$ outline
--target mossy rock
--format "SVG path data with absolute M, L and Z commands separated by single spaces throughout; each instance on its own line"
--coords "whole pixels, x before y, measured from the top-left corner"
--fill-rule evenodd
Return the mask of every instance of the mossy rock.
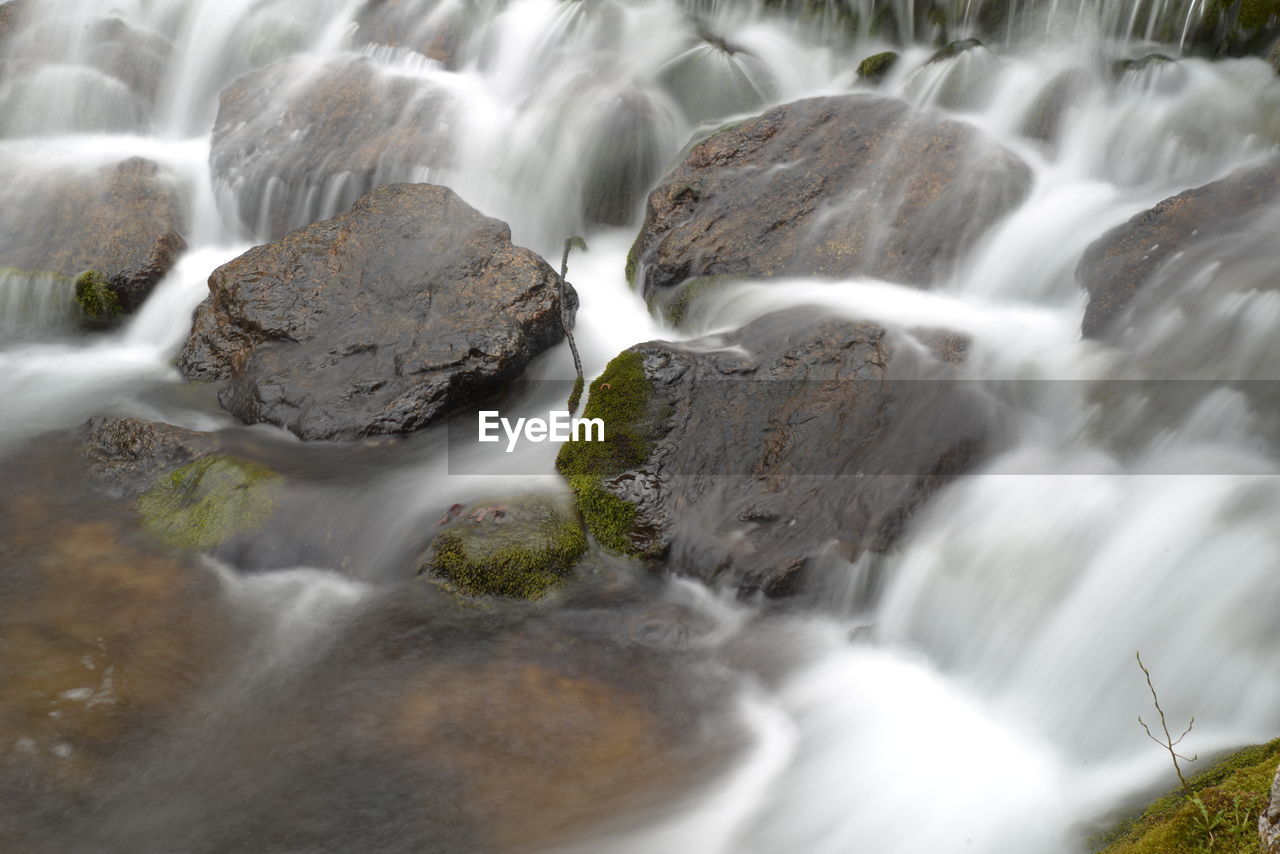
M 1096 842 L 1092 849 L 1100 854 L 1254 854 L 1259 850 L 1258 819 L 1267 805 L 1280 754 L 1279 739 L 1267 744 L 1249 747 L 1233 754 L 1188 781 L 1194 800 L 1178 789 L 1156 801 L 1139 816 L 1121 824 Z
M 705 314 L 705 299 L 714 292 L 718 292 L 734 281 L 734 277 L 728 276 L 710 275 L 693 278 L 674 288 L 651 293 L 647 301 L 650 311 L 675 328 L 684 328 Z
M 647 455 L 652 429 L 650 407 L 653 389 L 645 373 L 642 354 L 629 350 L 616 357 L 590 386 L 590 394 L 582 417 L 603 419 L 605 426 L 605 442 L 569 441 L 562 446 L 556 461 L 557 470 L 568 480 L 587 528 L 602 546 L 624 554 L 640 556 L 629 535 L 636 522 L 636 510 L 631 504 L 604 489 L 604 478 L 615 476 L 643 463 Z
M 80 308 L 84 322 L 91 326 L 106 326 L 114 324 L 124 312 L 117 294 L 105 277 L 97 271 L 89 270 L 77 277 L 74 284 L 76 302 Z
M 977 38 L 968 38 L 962 40 L 954 41 L 937 50 L 928 60 L 925 64 L 930 64 L 951 59 L 959 56 L 964 53 L 977 48 L 985 48 L 984 43 Z
M 874 83 L 878 83 L 886 77 L 900 59 L 900 55 L 893 51 L 886 51 L 866 57 L 858 66 L 857 71 L 858 78 Z
M 523 496 L 517 498 L 479 503 L 461 512 L 432 542 L 429 556 L 422 570 L 441 577 L 463 593 L 530 599 L 542 598 L 565 577 L 586 549 L 586 537 L 578 520 L 557 501 L 543 496 Z
M 157 479 L 137 500 L 136 508 L 141 517 L 144 529 L 161 541 L 179 548 L 201 551 L 215 548 L 238 534 L 259 529 L 272 516 L 277 491 L 283 480 L 279 474 L 256 462 L 232 456 L 214 455 L 205 457 L 175 470 Z

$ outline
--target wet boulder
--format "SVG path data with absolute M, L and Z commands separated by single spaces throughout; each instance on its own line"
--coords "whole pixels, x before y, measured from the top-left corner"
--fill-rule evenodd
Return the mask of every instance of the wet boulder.
M 572 511 L 551 497 L 532 495 L 486 501 L 464 508 L 456 505 L 441 521 L 443 527 L 433 540 L 421 571 L 440 578 L 462 592 L 471 595 L 492 595 L 531 599 L 539 599 L 565 577 L 586 548 L 586 539 L 580 522 Z
M 459 404 L 520 374 L 531 359 L 563 338 L 557 274 L 533 252 L 511 245 L 508 226 L 475 211 L 449 189 L 431 185 L 387 185 L 361 199 L 349 212 L 254 249 L 214 271 L 209 280 L 210 297 L 197 308 L 192 332 L 177 361 L 186 378 L 222 382 L 218 397 L 223 407 L 246 423 L 273 423 L 305 439 L 346 439 L 410 432 L 425 426 Z
M 727 336 L 680 345 L 653 341 L 624 350 L 592 385 L 585 416 L 605 421 L 605 442 L 567 442 L 556 463 L 569 482 L 590 532 L 606 547 L 655 561 L 708 582 L 780 596 L 797 591 L 816 562 L 834 557 L 852 561 L 865 552 L 883 552 L 892 545 L 912 511 L 951 477 L 965 470 L 984 448 L 990 435 L 985 408 L 969 385 L 955 381 L 954 364 L 965 352 L 952 335 L 929 335 L 923 340 L 870 323 L 823 317 L 813 309 L 793 309 L 768 315 Z
M 86 490 L 80 463 L 66 438 L 54 435 L 3 461 L 6 478 L 0 491 L 0 629 L 0 789 L 18 774 L 26 797 L 48 790 L 89 792 L 112 775 L 106 770 L 114 759 L 133 759 L 123 745 L 156 729 L 186 707 L 200 678 L 215 678 L 226 651 L 230 619 L 213 574 L 136 536 L 128 504 Z
M 0 5 L 0 47 L 18 30 L 20 24 L 23 24 L 31 4 L 28 0 L 11 0 Z
M 110 495 L 133 496 L 142 493 L 161 475 L 217 452 L 221 444 L 214 435 L 132 417 L 104 417 L 94 419 L 85 426 L 88 430 L 82 449 L 87 472 L 95 483 Z
M 878 84 L 883 81 L 897 64 L 901 56 L 896 51 L 885 51 L 868 56 L 861 61 L 857 67 L 856 72 L 858 78 L 874 84 Z
M 292 58 L 258 69 L 237 80 L 222 93 L 209 156 L 212 173 L 229 214 L 260 239 L 277 239 L 290 231 L 340 213 L 380 184 L 414 179 L 425 168 L 443 166 L 448 155 L 444 135 L 436 130 L 447 108 L 445 95 L 429 84 L 414 77 L 386 73 L 366 58 L 345 57 L 318 62 L 310 58 Z
M 0 212 L 0 267 L 48 278 L 58 287 L 73 288 L 86 318 L 105 323 L 137 309 L 185 250 L 186 205 L 176 184 L 153 161 L 133 158 L 109 167 L 55 176 L 42 176 L 44 180 L 29 191 L 39 200 L 29 207 Z
M 1274 161 L 1263 166 L 1237 172 L 1221 180 L 1175 195 L 1140 213 L 1095 241 L 1086 251 L 1076 271 L 1076 278 L 1090 295 L 1081 330 L 1087 338 L 1110 338 L 1123 324 L 1139 294 L 1146 300 L 1157 297 L 1150 290 L 1159 284 L 1161 271 L 1188 249 L 1237 232 L 1266 207 L 1280 198 L 1280 163 Z
M 890 98 L 862 94 L 808 99 L 779 107 L 705 139 L 649 196 L 645 221 L 629 261 L 629 275 L 641 273 L 646 297 L 691 278 L 721 274 L 757 278 L 803 275 L 834 277 L 867 275 L 926 287 L 942 274 L 997 220 L 1019 204 L 1030 188 L 1031 172 L 1023 162 L 970 127 Z
M 462 5 L 426 3 L 421 0 L 368 0 L 357 13 L 355 19 L 357 29 L 353 39 L 361 45 L 381 45 L 412 50 L 447 67 L 453 66 L 466 28 L 476 13 L 474 8 Z
M 154 107 L 167 80 L 167 73 L 173 57 L 173 49 L 168 40 L 159 35 L 131 28 L 118 18 L 107 18 L 94 23 L 88 34 L 85 62 L 124 83 L 150 107 Z

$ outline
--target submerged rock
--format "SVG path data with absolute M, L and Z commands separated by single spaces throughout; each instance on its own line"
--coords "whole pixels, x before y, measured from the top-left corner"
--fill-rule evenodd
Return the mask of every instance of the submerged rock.
M 46 790 L 101 792 L 107 763 L 129 752 L 130 740 L 152 732 L 191 701 L 198 679 L 215 678 L 226 647 L 228 614 L 212 573 L 159 550 L 136 535 L 127 503 L 98 496 L 84 488 L 78 459 L 63 438 L 51 437 L 3 463 L 6 477 L 0 496 L 0 650 L 0 787 L 18 775 L 26 798 Z M 4 835 L 14 825 L 0 821 L 0 844 L 10 850 L 27 850 Z
M 645 296 L 694 277 L 721 274 L 762 279 L 790 275 L 844 276 L 867 275 L 923 286 L 931 284 L 993 223 L 1020 203 L 1030 187 L 1031 172 L 1020 160 L 967 125 L 912 108 L 898 100 L 863 94 L 809 99 L 782 106 L 716 134 L 699 144 L 649 197 L 645 222 L 632 251 L 629 275 L 642 270 Z
M 197 551 L 212 550 L 232 538 L 260 528 L 270 519 L 282 478 L 270 469 L 254 461 L 231 456 L 207 456 L 179 468 L 157 479 L 137 500 L 137 509 L 144 529 L 158 540 L 170 546 Z
M 272 422 L 305 439 L 346 439 L 416 431 L 461 402 L 520 374 L 531 359 L 563 338 L 557 274 L 533 252 L 513 246 L 507 225 L 478 213 L 445 187 L 401 184 L 385 186 L 361 199 L 348 213 L 293 233 L 280 241 L 255 248 L 215 271 L 209 279 L 210 296 L 196 311 L 193 330 L 177 361 L 188 379 L 224 381 L 218 395 L 223 407 L 247 423 Z
M 585 550 L 587 543 L 580 522 L 554 499 L 542 496 L 520 496 L 515 498 L 480 503 L 459 511 L 435 537 L 422 570 L 443 578 L 462 592 L 472 595 L 491 595 L 533 599 L 541 598 L 565 576 Z
M 440 167 L 446 159 L 445 135 L 435 132 L 447 105 L 444 93 L 414 77 L 386 74 L 368 59 L 345 57 L 318 64 L 311 58 L 290 58 L 244 75 L 222 93 L 209 156 L 213 177 L 234 203 L 233 215 L 259 238 L 277 239 L 292 230 L 342 212 L 364 194 L 387 182 L 411 180 L 426 167 Z
M 685 346 L 659 342 L 637 345 L 619 355 L 593 384 L 584 416 L 604 419 L 606 442 L 570 442 L 563 447 L 556 465 L 570 483 L 589 529 L 603 546 L 649 559 L 665 559 L 673 571 L 774 596 L 796 591 L 809 564 L 831 554 L 851 561 L 863 552 L 888 549 L 915 508 L 952 476 L 965 470 L 985 447 L 989 432 L 981 402 L 944 362 L 964 357 L 953 336 L 941 336 L 933 351 L 870 323 L 814 317 L 812 308 L 771 314 L 730 335 Z
M 82 451 L 90 477 L 113 495 L 136 495 L 146 490 L 160 475 L 217 452 L 221 445 L 215 436 L 162 423 L 145 421 L 139 418 L 98 418 L 88 424 L 89 430 Z
M 1163 265 L 1194 245 L 1236 232 L 1263 207 L 1280 198 L 1280 163 L 1273 162 L 1260 167 L 1237 172 L 1221 180 L 1173 196 L 1106 233 L 1086 250 L 1075 275 L 1090 297 L 1081 328 L 1086 337 L 1105 338 L 1122 323 L 1137 295 L 1158 280 Z
M 121 163 L 86 174 L 66 175 L 51 179 L 35 206 L 10 213 L 0 212 L 0 267 L 49 275 L 63 287 L 73 288 L 85 317 L 101 324 L 136 310 L 186 249 L 184 203 L 177 189 L 154 162 L 135 157 Z

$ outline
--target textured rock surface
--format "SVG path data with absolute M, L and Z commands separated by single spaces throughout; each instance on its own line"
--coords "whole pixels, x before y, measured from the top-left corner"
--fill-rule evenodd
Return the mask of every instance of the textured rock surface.
M 64 176 L 48 185 L 36 206 L 11 217 L 0 212 L 0 266 L 36 273 L 50 273 L 69 279 L 91 270 L 100 275 L 120 312 L 136 310 L 186 247 L 182 234 L 185 228 L 184 203 L 176 187 L 153 161 L 133 157 L 116 165 L 84 174 Z
M 218 398 L 225 408 L 247 423 L 267 422 L 283 426 L 305 439 L 343 439 L 408 432 L 422 427 L 458 403 L 519 374 L 532 358 L 563 338 L 556 273 L 533 252 L 513 246 L 506 224 L 479 214 L 448 189 L 430 185 L 387 185 L 363 198 L 346 214 L 293 233 L 276 243 L 258 247 L 215 271 L 209 279 L 210 297 L 197 309 L 192 333 L 178 360 L 187 378 L 225 381 Z
M 1280 769 L 1278 769 L 1270 791 L 1269 801 L 1259 818 L 1258 823 L 1262 854 L 1280 854 Z
M 1030 185 L 1030 170 L 1016 157 L 983 137 L 971 127 L 911 108 L 901 101 L 869 94 L 808 99 L 779 107 L 702 141 L 649 197 L 645 222 L 632 253 L 642 270 L 646 296 L 690 278 L 718 274 L 763 278 L 791 275 L 846 276 L 864 274 L 926 286 L 995 221 L 1022 201 Z
M 369 59 L 338 58 L 318 65 L 314 60 L 294 58 L 246 74 L 223 92 L 213 133 L 210 161 L 214 178 L 230 196 L 238 219 L 261 239 L 277 239 L 289 231 L 338 213 L 380 184 L 409 179 L 419 167 L 442 165 L 445 157 L 445 139 L 432 131 L 445 108 L 445 96 L 413 77 L 384 75 Z
M 606 443 L 570 442 L 562 450 L 557 466 L 570 481 L 590 530 L 603 545 L 651 559 L 666 558 L 672 570 L 743 589 L 781 595 L 795 591 L 809 562 L 831 554 L 851 561 L 862 552 L 888 549 L 913 510 L 952 475 L 963 471 L 984 447 L 988 433 L 981 404 L 945 363 L 963 356 L 952 337 L 942 336 L 929 346 L 915 345 L 874 324 L 814 317 L 811 308 L 770 314 L 720 341 L 683 346 L 654 341 L 625 350 L 593 385 L 585 416 L 605 419 Z
M 183 429 L 172 425 L 133 418 L 102 418 L 91 421 L 82 451 L 89 475 L 110 493 L 120 495 L 136 495 L 143 491 L 161 474 L 178 468 L 217 451 L 220 444 L 214 435 Z
M 1082 327 L 1086 337 L 1103 337 L 1123 320 L 1126 312 L 1140 290 L 1148 287 L 1164 263 L 1199 242 L 1230 234 L 1238 230 L 1261 208 L 1280 198 L 1280 161 L 1235 173 L 1223 179 L 1169 198 L 1108 232 L 1088 248 L 1077 269 L 1076 276 L 1090 296 Z

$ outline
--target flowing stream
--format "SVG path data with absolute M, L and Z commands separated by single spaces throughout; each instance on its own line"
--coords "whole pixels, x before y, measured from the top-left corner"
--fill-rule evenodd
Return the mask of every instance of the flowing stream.
M 697 748 L 716 758 L 660 796 L 623 801 L 553 834 L 503 835 L 492 850 L 726 854 L 918 854 L 923 851 L 1022 854 L 1085 852 L 1090 833 L 1172 783 L 1168 760 L 1136 726 L 1150 702 L 1133 654 L 1141 649 L 1173 717 L 1197 719 L 1190 749 L 1204 756 L 1280 735 L 1280 484 L 1269 424 L 1238 383 L 1280 379 L 1274 217 L 1180 261 L 1166 286 L 1180 294 L 1127 334 L 1123 349 L 1080 338 L 1085 297 L 1073 275 L 1084 249 L 1108 229 L 1162 199 L 1262 160 L 1280 144 L 1280 84 L 1265 60 L 1184 58 L 1112 73 L 1114 60 L 1177 51 L 1206 4 L 1168 0 L 1140 19 L 1121 1 L 1029 0 L 1008 19 L 1004 41 L 925 66 L 933 48 L 914 41 L 882 86 L 886 92 L 979 126 L 1033 167 L 1032 193 L 929 292 L 869 279 L 746 284 L 680 333 L 653 319 L 622 273 L 646 195 L 691 138 L 771 105 L 856 88 L 858 60 L 890 46 L 865 23 L 886 7 L 903 33 L 922 33 L 911 3 L 871 4 L 852 31 L 830 14 L 797 15 L 744 0 L 404 0 L 394 46 L 371 31 L 356 0 L 45 0 L 7 50 L 23 70 L 0 79 L 0 227 L 33 214 L 54 177 L 139 155 L 156 162 L 183 193 L 190 247 L 140 312 L 118 331 L 77 332 L 71 302 L 16 271 L 0 271 L 0 452 L 12 461 L 34 440 L 104 413 L 132 414 L 198 429 L 224 429 L 270 448 L 316 482 L 308 512 L 282 522 L 275 556 L 202 567 L 227 623 L 210 631 L 226 654 L 206 670 L 178 664 L 174 682 L 193 697 L 182 718 L 130 741 L 118 774 L 88 795 L 40 794 L 52 806 L 0 821 L 35 851 L 488 850 L 433 812 L 427 821 L 395 820 L 421 807 L 404 792 L 452 785 L 448 779 L 392 780 L 355 754 L 378 736 L 365 711 L 397 703 L 409 664 L 369 652 L 409 637 L 402 563 L 423 529 L 453 503 L 514 491 L 564 491 L 545 446 L 506 469 L 453 475 L 441 427 L 394 448 L 346 456 L 338 445 L 299 443 L 273 428 L 245 428 L 183 385 L 172 365 L 213 269 L 284 229 L 336 215 L 378 182 L 444 183 L 556 266 L 565 235 L 583 234 L 591 249 L 573 257 L 569 276 L 582 296 L 576 333 L 589 376 L 630 343 L 730 329 L 783 306 L 799 305 L 908 328 L 941 326 L 972 336 L 967 375 L 1016 399 L 1011 449 L 939 493 L 889 555 L 852 564 L 835 559 L 802 602 L 743 603 L 689 581 L 632 579 L 632 610 L 679 611 L 683 643 L 650 643 L 644 677 L 697 712 Z M 222 89 L 273 61 L 286 97 L 326 69 L 356 64 L 401 100 L 389 126 L 433 120 L 437 148 L 356 173 L 292 184 L 280 179 L 300 155 L 274 136 L 237 169 L 210 170 L 211 133 Z M 107 16 L 172 44 L 157 87 L 146 99 L 85 59 L 93 23 Z M 468 662 L 467 632 L 490 643 L 488 631 L 429 608 L 423 640 L 441 660 Z M 1186 382 L 1176 418 L 1138 405 L 1149 379 Z M 530 366 L 533 379 L 572 378 L 568 349 L 562 345 Z M 1055 127 L 1038 137 L 1026 132 L 1052 89 L 1065 105 Z M 959 3 L 947 36 L 965 36 L 984 3 Z M 302 547 L 322 527 L 343 543 L 343 559 Z M 494 677 L 482 707 L 519 705 Z M 567 603 L 546 618 L 575 626 L 590 616 Z M 1098 394 L 1133 398 L 1102 417 Z M 447 55 L 411 49 L 446 40 Z M 535 392 L 520 405 L 546 412 Z

